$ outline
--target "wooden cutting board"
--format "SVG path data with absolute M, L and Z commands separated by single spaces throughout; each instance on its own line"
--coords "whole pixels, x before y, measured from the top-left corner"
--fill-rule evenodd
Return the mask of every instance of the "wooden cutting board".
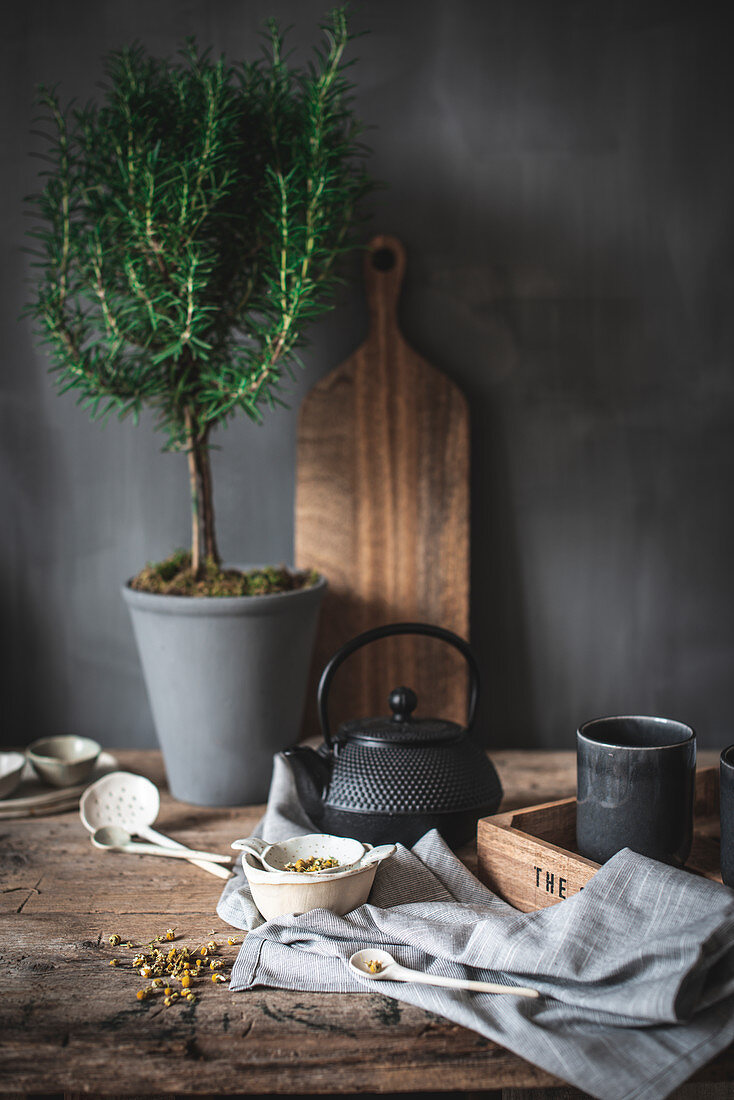
M 332 654 L 355 634 L 392 621 L 424 621 L 469 637 L 469 413 L 461 390 L 408 346 L 398 327 L 397 306 L 406 266 L 405 250 L 397 238 L 381 235 L 371 240 L 364 265 L 370 324 L 367 339 L 346 361 L 317 383 L 304 400 L 299 416 L 295 528 L 295 565 L 315 568 L 327 576 L 329 587 L 323 607 L 308 698 L 304 733 L 317 733 L 315 693 L 319 673 Z M 330 697 L 332 729 L 347 718 L 389 713 L 387 698 L 393 687 L 405 684 L 418 692 L 417 715 L 466 720 L 466 677 L 460 655 L 437 640 L 408 636 L 381 640 L 353 655 L 336 674 Z

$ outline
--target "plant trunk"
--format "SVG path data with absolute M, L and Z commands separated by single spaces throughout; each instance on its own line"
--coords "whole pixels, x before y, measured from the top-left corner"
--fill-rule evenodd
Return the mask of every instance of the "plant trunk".
M 189 470 L 192 512 L 192 538 L 191 545 L 192 569 L 197 580 L 203 577 L 207 560 L 212 560 L 216 565 L 220 565 L 221 561 L 217 546 L 214 524 L 214 513 L 211 469 L 208 445 L 208 430 L 198 435 L 192 415 L 187 411 L 186 419 L 188 442 L 187 453 Z

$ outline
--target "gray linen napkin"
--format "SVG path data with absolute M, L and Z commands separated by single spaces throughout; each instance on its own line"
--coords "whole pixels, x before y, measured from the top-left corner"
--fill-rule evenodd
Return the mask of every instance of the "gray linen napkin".
M 734 892 L 625 850 L 608 862 L 581 893 L 554 906 L 528 914 L 519 913 L 490 892 L 464 868 L 435 831 L 381 865 L 368 903 L 342 918 L 323 910 L 263 923 L 252 902 L 241 867 L 225 888 L 216 911 L 230 925 L 250 929 L 232 971 L 231 990 L 265 986 L 303 991 L 380 992 L 428 1010 L 474 1030 L 602 1100 L 662 1099 L 734 1039 Z M 388 948 L 401 963 L 437 974 L 535 986 L 543 995 L 537 1000 L 469 993 L 387 981 L 376 985 L 353 975 L 345 963 L 355 950 L 371 946 Z M 292 774 L 285 758 L 276 757 L 269 804 L 257 833 L 272 841 L 313 830 L 297 801 Z

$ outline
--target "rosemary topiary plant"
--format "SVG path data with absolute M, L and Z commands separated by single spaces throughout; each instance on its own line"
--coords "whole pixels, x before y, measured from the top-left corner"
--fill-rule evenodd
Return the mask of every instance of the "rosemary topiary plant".
M 167 433 L 166 449 L 187 453 L 192 503 L 191 570 L 198 581 L 220 561 L 215 530 L 209 447 L 214 429 L 240 411 L 259 422 L 264 408 L 281 403 L 281 385 L 293 372 L 306 325 L 333 304 L 339 258 L 352 247 L 361 202 L 371 187 L 343 55 L 350 39 L 344 9 L 335 9 L 322 27 L 324 42 L 306 69 L 290 64 L 277 23 L 269 23 L 265 56 L 255 63 L 214 60 L 190 39 L 176 60 L 156 60 L 137 45 L 108 55 L 104 101 L 75 109 L 61 107 L 56 89 L 40 89 L 48 151 L 44 190 L 28 199 L 40 221 L 32 231 L 38 277 L 29 310 L 51 350 L 61 393 L 75 388 L 92 417 L 139 415 L 145 405 L 154 411 L 156 427 Z

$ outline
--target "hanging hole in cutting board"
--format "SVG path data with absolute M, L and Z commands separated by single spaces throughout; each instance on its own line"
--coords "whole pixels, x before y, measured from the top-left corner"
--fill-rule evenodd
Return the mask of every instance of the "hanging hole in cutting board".
M 372 257 L 372 265 L 376 271 L 387 272 L 392 270 L 396 264 L 396 257 L 394 252 L 389 248 L 380 248 L 373 252 Z

